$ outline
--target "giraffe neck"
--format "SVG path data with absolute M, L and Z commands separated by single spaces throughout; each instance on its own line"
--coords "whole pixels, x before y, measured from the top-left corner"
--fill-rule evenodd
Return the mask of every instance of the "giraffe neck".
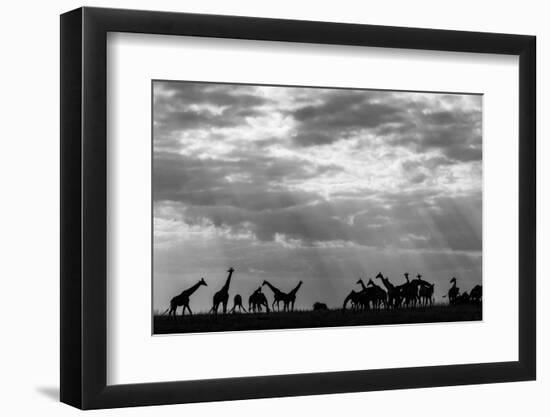
M 226 282 L 220 291 L 227 292 L 229 288 L 232 275 L 233 271 L 231 271 L 228 276 Z
M 289 295 L 294 296 L 297 292 L 301 286 L 302 284 L 302 282 L 301 282 L 292 290 L 291 291 L 289 294 Z
M 284 293 L 278 289 L 272 285 L 272 284 L 267 281 L 266 280 L 266 285 L 275 293 L 280 295 Z
M 391 284 L 387 278 L 382 278 L 382 281 L 388 290 L 392 290 L 394 288 L 393 284 Z
M 189 296 L 195 292 L 200 286 L 201 285 L 200 281 L 196 283 L 196 284 L 184 291 L 182 292 L 185 294 Z
M 383 277 L 382 278 L 376 277 L 377 279 L 381 279 L 382 283 L 387 290 L 389 290 L 388 284 L 385 281 Z

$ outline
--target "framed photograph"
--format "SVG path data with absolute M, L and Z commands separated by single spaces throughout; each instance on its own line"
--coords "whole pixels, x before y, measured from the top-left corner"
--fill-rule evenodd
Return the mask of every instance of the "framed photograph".
M 61 15 L 61 401 L 85 409 L 533 380 L 536 374 L 536 254 L 535 37 L 530 36 L 226 16 L 91 8 L 81 8 Z

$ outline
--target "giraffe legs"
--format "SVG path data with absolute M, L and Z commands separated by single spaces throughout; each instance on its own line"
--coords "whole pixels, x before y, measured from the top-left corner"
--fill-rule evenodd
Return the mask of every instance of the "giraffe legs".
M 242 304 L 240 304 L 238 305 L 239 311 L 240 312 L 242 313 L 243 311 L 246 312 L 247 312 L 247 311 Z

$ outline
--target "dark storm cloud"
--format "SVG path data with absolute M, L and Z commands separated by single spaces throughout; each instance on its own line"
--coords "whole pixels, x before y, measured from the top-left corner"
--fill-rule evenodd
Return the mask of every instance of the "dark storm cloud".
M 338 140 L 348 137 L 350 133 L 359 129 L 369 129 L 378 127 L 388 123 L 402 120 L 401 110 L 394 106 L 392 102 L 384 103 L 379 102 L 380 93 L 367 91 L 335 90 L 321 96 L 321 103 L 303 106 L 292 112 L 292 116 L 298 123 L 297 133 L 293 141 L 299 146 L 311 146 L 329 144 Z
M 335 91 L 322 96 L 320 103 L 301 107 L 291 114 L 299 122 L 294 140 L 297 146 L 308 146 L 327 145 L 339 140 L 352 138 L 354 133 L 362 130 L 387 138 L 389 142 L 400 146 L 413 148 L 417 152 L 424 152 L 430 150 L 439 150 L 441 154 L 457 161 L 472 161 L 481 159 L 481 112 L 477 109 L 464 111 L 460 110 L 432 110 L 432 103 L 414 102 L 404 99 L 402 94 L 361 91 Z M 457 100 L 447 95 L 441 99 L 452 102 Z
M 242 86 L 236 89 L 233 85 L 154 81 L 154 87 L 153 126 L 156 146 L 172 148 L 177 146 L 178 140 L 174 135 L 182 131 L 207 127 L 230 127 L 245 123 L 246 118 L 265 114 L 261 107 L 271 101 L 255 94 L 252 87 Z
M 251 211 L 272 210 L 305 204 L 319 198 L 316 193 L 300 192 L 293 191 L 284 186 L 285 182 L 302 180 L 333 172 L 340 168 L 328 165 L 305 164 L 289 159 L 260 156 L 252 159 L 210 160 L 201 160 L 196 158 L 168 153 L 156 153 L 154 159 L 153 192 L 154 201 L 172 201 L 181 202 L 191 206 L 216 206 L 240 208 Z M 230 156 L 239 155 L 238 151 Z
M 215 84 L 184 82 L 170 82 L 154 81 L 154 88 L 163 91 L 165 94 L 156 97 L 155 105 L 166 106 L 176 108 L 179 106 L 186 106 L 191 104 L 200 105 L 208 104 L 222 107 L 227 106 L 236 106 L 240 109 L 250 107 L 262 105 L 270 101 L 254 93 L 254 87 L 244 86 L 237 86 L 230 84 Z
M 481 113 L 479 109 L 467 111 L 456 110 L 452 111 L 438 111 L 425 113 L 427 109 L 423 109 L 415 112 L 411 112 L 409 120 L 400 127 L 390 126 L 378 132 L 383 136 L 387 136 L 390 143 L 412 149 L 416 152 L 421 153 L 434 150 L 439 152 L 444 156 L 452 160 L 461 162 L 480 161 L 482 156 L 481 129 Z
M 301 131 L 300 133 L 296 134 L 293 138 L 294 143 L 300 146 L 315 146 L 320 145 L 331 144 L 342 137 L 335 133 L 330 134 L 330 133 L 315 131 Z

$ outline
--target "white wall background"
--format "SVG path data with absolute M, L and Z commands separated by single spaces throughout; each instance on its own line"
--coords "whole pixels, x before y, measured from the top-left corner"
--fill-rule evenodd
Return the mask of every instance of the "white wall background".
M 42 415 L 75 415 L 77 411 L 58 402 L 59 294 L 59 221 L 59 167 L 59 14 L 82 5 L 78 1 L 61 0 L 54 2 L 5 2 L 0 23 L 1 65 L 0 115 L 1 119 L 0 188 L 3 198 L 0 207 L 0 246 L 1 254 L 0 329 L 2 336 L 0 347 L 0 409 L 4 415 L 25 415 L 38 412 Z M 513 1 L 494 1 L 464 0 L 452 2 L 422 0 L 412 1 L 356 1 L 340 0 L 336 2 L 281 0 L 266 2 L 250 0 L 221 0 L 181 1 L 157 0 L 89 1 L 85 5 L 206 13 L 228 14 L 375 24 L 531 34 L 538 36 L 538 96 L 539 180 L 538 347 L 538 381 L 534 382 L 292 398 L 100 411 L 93 414 L 145 416 L 179 415 L 270 416 L 310 414 L 332 416 L 338 413 L 417 416 L 510 415 L 548 416 L 550 406 L 544 395 L 550 390 L 549 332 L 546 318 L 550 316 L 550 305 L 542 305 L 542 295 L 550 290 L 546 277 L 550 271 L 547 253 L 550 248 L 550 222 L 541 214 L 550 210 L 550 191 L 543 186 L 550 178 L 550 165 L 543 166 L 541 162 L 550 157 L 550 147 L 541 140 L 548 132 L 548 122 L 542 118 L 550 95 L 550 85 L 543 75 L 549 72 L 550 34 L 544 2 L 533 0 Z

